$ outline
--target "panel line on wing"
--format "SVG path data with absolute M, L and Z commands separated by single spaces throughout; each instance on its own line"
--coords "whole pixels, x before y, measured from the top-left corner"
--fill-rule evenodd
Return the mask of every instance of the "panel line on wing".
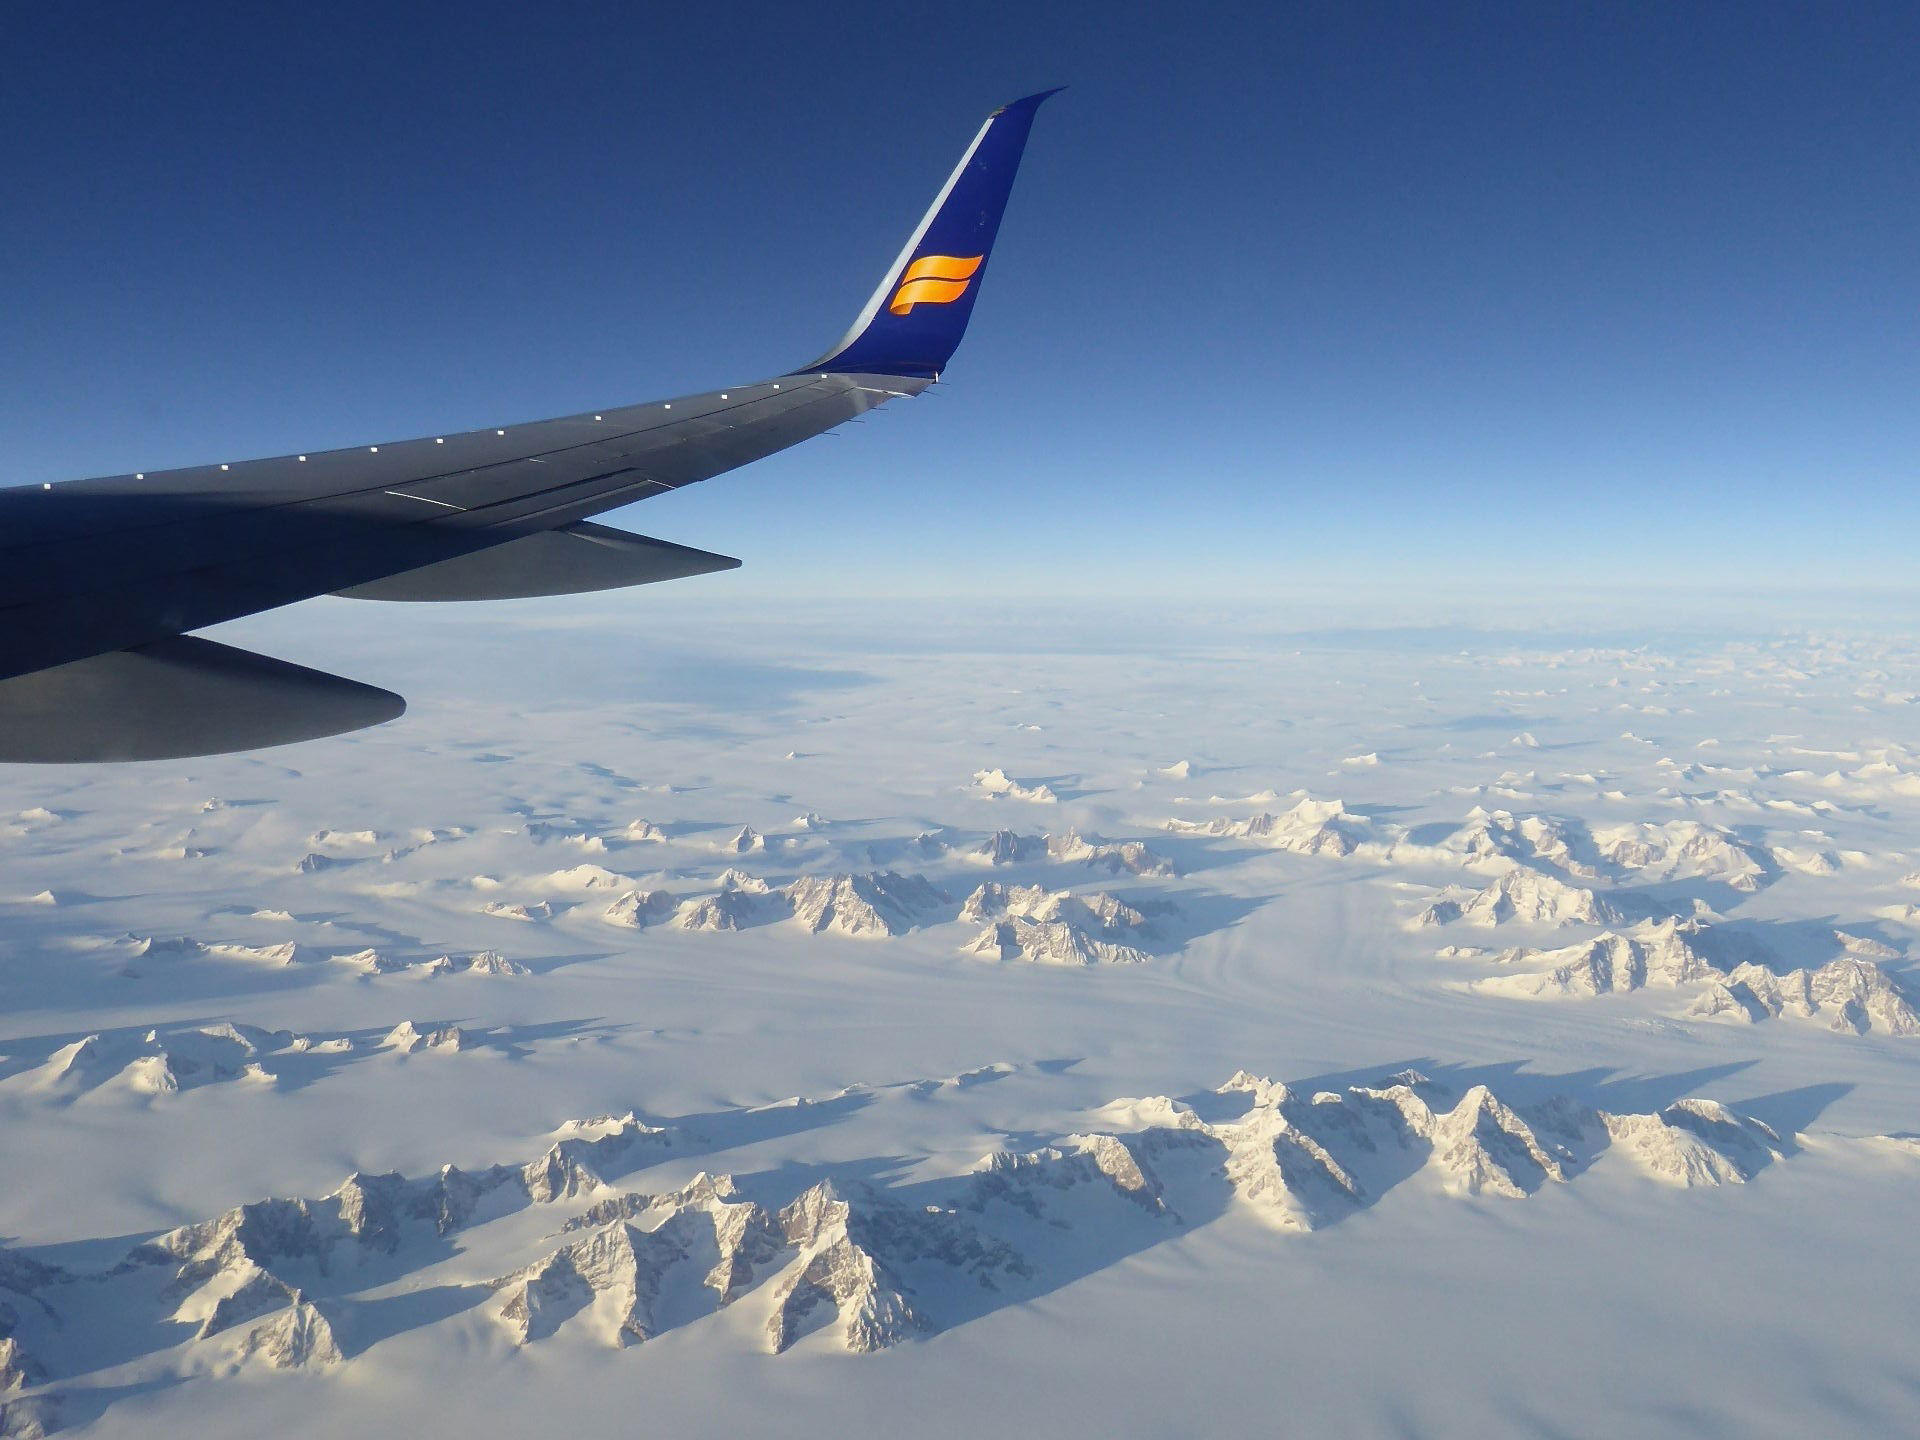
M 384 494 L 398 498 L 413 500 L 457 511 L 465 512 L 466 507 L 429 497 L 396 490 L 385 490 Z

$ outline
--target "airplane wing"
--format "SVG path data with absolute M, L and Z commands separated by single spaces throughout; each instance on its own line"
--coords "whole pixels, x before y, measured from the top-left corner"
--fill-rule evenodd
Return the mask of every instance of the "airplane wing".
M 741 386 L 533 422 L 320 452 L 0 490 L 0 761 L 62 762 L 171 758 L 246 749 L 333 734 L 396 718 L 405 702 L 388 692 L 190 635 L 205 627 L 326 593 L 389 601 L 479 600 L 616 588 L 736 567 L 738 560 L 590 523 L 590 516 L 715 476 L 823 433 L 892 399 L 917 395 L 937 380 L 958 345 L 977 297 L 1035 110 L 1051 91 L 1006 105 L 988 118 L 853 326 L 834 349 L 801 370 Z

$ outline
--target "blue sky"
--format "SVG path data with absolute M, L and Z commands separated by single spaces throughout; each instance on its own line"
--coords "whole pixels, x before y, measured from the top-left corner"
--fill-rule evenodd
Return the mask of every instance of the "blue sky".
M 372 441 L 702 389 L 802 364 L 841 333 L 988 108 L 1053 83 L 1073 87 L 1042 111 L 974 326 L 940 394 L 616 519 L 635 528 L 746 557 L 745 571 L 697 583 L 739 595 L 1125 593 L 1231 596 L 1375 586 L 1911 585 L 1917 521 L 1920 175 L 1920 10 L 1908 5 L 1019 5 L 641 6 L 76 7 L 12 15 L 1 93 L 1 476 L 8 484 Z

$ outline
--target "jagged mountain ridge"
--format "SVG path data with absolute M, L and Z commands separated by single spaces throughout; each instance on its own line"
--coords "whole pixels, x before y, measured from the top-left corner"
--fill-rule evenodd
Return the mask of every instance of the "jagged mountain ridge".
M 828 933 L 860 937 L 895 936 L 915 927 L 933 908 L 950 903 L 950 898 L 922 876 L 883 871 L 802 876 L 777 889 L 761 879 L 731 868 L 720 877 L 717 894 L 681 906 L 675 924 L 686 930 L 736 930 L 785 918 L 810 935 Z
M 1457 826 L 1438 840 L 1416 843 L 1408 829 L 1354 813 L 1339 799 L 1320 800 L 1300 791 L 1295 805 L 1279 815 L 1266 811 L 1244 818 L 1218 817 L 1202 821 L 1174 818 L 1164 823 L 1170 833 L 1251 841 L 1287 852 L 1344 858 L 1364 855 L 1391 864 L 1439 863 L 1473 869 L 1528 870 L 1554 880 L 1599 884 L 1715 881 L 1749 894 L 1772 882 L 1787 867 L 1815 874 L 1818 852 L 1802 853 L 1751 841 L 1723 827 L 1696 820 L 1614 823 L 1593 827 L 1573 817 L 1474 806 Z
M 1043 861 L 1061 864 L 1082 864 L 1090 868 L 1102 868 L 1113 874 L 1126 873 L 1144 877 L 1167 878 L 1179 873 L 1173 863 L 1142 841 L 1109 842 L 1094 836 L 1085 836 L 1071 826 L 1062 834 L 1025 835 L 1003 827 L 966 852 L 966 857 L 996 866 Z
M 1824 1019 L 1834 1032 L 1859 1035 L 1872 1031 L 1898 1037 L 1920 1036 L 1920 1012 L 1903 981 L 1870 956 L 1892 957 L 1889 947 L 1842 931 L 1831 932 L 1840 953 L 1816 965 L 1783 968 L 1747 935 L 1725 933 L 1703 919 L 1670 919 L 1604 932 L 1559 948 L 1512 947 L 1492 954 L 1449 946 L 1439 958 L 1483 958 L 1506 973 L 1467 982 L 1467 988 L 1485 994 L 1525 998 L 1594 997 L 1657 986 L 1700 990 L 1685 1014 L 1691 1017 L 1756 1022 L 1787 1016 L 1805 1020 Z
M 1267 811 L 1239 821 L 1223 817 L 1206 821 L 1168 820 L 1164 827 L 1174 834 L 1253 840 L 1271 848 L 1299 854 L 1345 857 L 1354 855 L 1374 838 L 1371 820 L 1348 810 L 1340 800 L 1319 801 L 1305 795 L 1290 809 L 1277 816 Z
M 1313 1232 L 1400 1189 L 1517 1200 L 1617 1155 L 1642 1175 L 1680 1187 L 1746 1182 L 1793 1148 L 1771 1130 L 1712 1101 L 1682 1100 L 1648 1113 L 1617 1115 L 1562 1099 L 1512 1106 L 1479 1083 L 1457 1095 L 1411 1071 L 1371 1085 L 1308 1094 L 1241 1070 L 1208 1097 L 1118 1100 L 1100 1112 L 1112 1127 L 1069 1134 L 1036 1148 L 992 1150 L 966 1173 L 894 1186 L 832 1178 L 756 1176 L 749 1192 L 732 1176 L 703 1172 L 673 1191 L 621 1190 L 615 1181 L 698 1146 L 699 1136 L 624 1114 L 568 1123 L 537 1159 L 468 1172 L 449 1165 L 426 1177 L 358 1173 L 320 1200 L 264 1199 L 142 1241 L 102 1272 L 69 1272 L 0 1251 L 0 1353 L 15 1388 L 45 1395 L 89 1366 L 60 1310 L 77 1296 L 150 1304 L 155 1348 L 180 1348 L 184 1367 L 208 1344 L 237 1364 L 322 1369 L 351 1361 L 357 1298 L 451 1252 L 456 1237 L 529 1206 L 571 1209 L 544 1250 L 492 1278 L 462 1282 L 466 1308 L 482 1307 L 513 1345 L 575 1337 L 615 1346 L 640 1344 L 703 1313 L 750 1301 L 761 1307 L 765 1348 L 779 1354 L 818 1330 L 847 1351 L 872 1351 L 941 1329 L 1047 1283 L 1055 1235 L 1076 1230 L 1117 1257 L 1225 1212 L 1240 1211 L 1280 1231 Z M 683 1267 L 704 1301 L 689 1307 L 689 1288 L 672 1280 Z
M 1072 965 L 1145 963 L 1150 957 L 1138 944 L 1154 934 L 1151 913 L 1166 913 L 1165 901 L 1150 910 L 1127 903 L 1106 892 L 1049 891 L 1042 885 L 1021 886 L 986 881 L 968 896 L 959 913 L 959 920 L 984 927 L 964 951 L 994 959 Z

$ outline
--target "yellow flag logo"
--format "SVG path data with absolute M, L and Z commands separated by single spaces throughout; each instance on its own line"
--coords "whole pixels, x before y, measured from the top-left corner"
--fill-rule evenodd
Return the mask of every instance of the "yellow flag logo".
M 897 315 L 907 315 L 916 304 L 944 304 L 953 302 L 965 293 L 972 278 L 982 264 L 984 256 L 964 257 L 929 255 L 914 261 L 905 271 L 888 307 L 890 312 Z

